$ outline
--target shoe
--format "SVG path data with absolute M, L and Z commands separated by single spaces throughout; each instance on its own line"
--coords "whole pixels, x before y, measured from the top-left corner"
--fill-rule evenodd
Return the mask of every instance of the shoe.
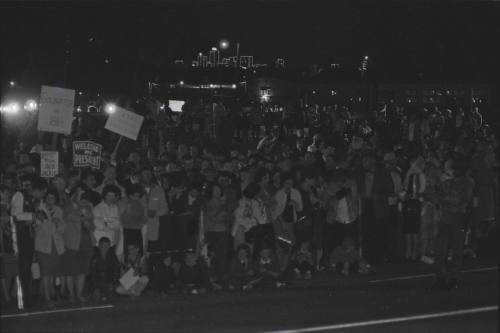
M 279 288 L 285 287 L 286 285 L 286 283 L 284 282 L 277 281 L 276 283 L 276 287 Z
M 459 285 L 459 283 L 458 279 L 454 278 L 450 278 L 446 283 L 446 286 L 448 290 L 458 289 Z
M 303 278 L 308 280 L 312 278 L 312 275 L 310 271 L 307 271 L 304 276 L 305 277 Z
M 302 277 L 302 275 L 298 269 L 295 269 L 294 272 L 295 279 L 301 279 Z

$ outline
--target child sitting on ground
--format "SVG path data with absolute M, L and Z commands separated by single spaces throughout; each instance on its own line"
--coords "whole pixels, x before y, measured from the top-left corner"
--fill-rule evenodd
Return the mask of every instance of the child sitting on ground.
M 121 275 L 120 284 L 116 290 L 117 293 L 123 295 L 139 296 L 147 285 L 149 281 L 147 274 L 147 268 L 148 270 L 147 262 L 145 257 L 141 257 L 138 244 L 128 244 L 127 249 L 127 254 L 124 263 L 121 268 Z
M 280 287 L 284 285 L 278 280 L 279 274 L 279 268 L 277 259 L 272 249 L 268 246 L 263 246 L 256 261 L 255 266 L 256 275 L 251 281 L 244 286 L 244 289 L 251 288 L 255 286 L 262 287 Z
M 91 289 L 94 293 L 94 299 L 97 300 L 105 301 L 111 296 L 118 285 L 118 280 L 120 276 L 120 264 L 116 255 L 113 251 L 110 250 L 111 246 L 111 242 L 109 238 L 105 237 L 100 237 L 98 244 L 98 251 L 93 257 L 91 261 L 90 275 Z
M 353 239 L 349 237 L 345 237 L 341 245 L 334 249 L 330 257 L 330 263 L 332 267 L 341 266 L 342 270 L 341 273 L 345 275 L 349 275 L 352 266 L 357 265 L 358 267 L 358 272 L 362 274 L 366 274 L 370 272 L 371 267 L 366 262 L 359 254 L 355 246 Z
M 208 271 L 205 263 L 199 258 L 197 253 L 193 252 L 189 252 L 185 254 L 183 262 L 181 263 L 178 275 L 178 284 L 181 289 L 186 293 L 194 294 L 202 294 L 206 293 L 209 284 Z
M 171 294 L 171 293 L 175 292 L 176 280 L 176 276 L 179 270 L 179 263 L 174 263 L 171 255 L 166 255 L 162 260 L 161 264 L 156 272 L 156 280 L 157 278 L 159 288 L 163 295 Z
M 251 252 L 250 248 L 247 244 L 243 243 L 238 246 L 236 251 L 236 255 L 233 259 L 231 263 L 230 270 L 230 274 L 229 289 L 241 289 L 250 282 L 252 278 L 255 274 L 251 260 Z
M 292 258 L 291 268 L 293 269 L 296 278 L 299 279 L 303 278 L 306 279 L 311 279 L 312 275 L 312 272 L 314 265 L 313 255 L 311 251 L 311 245 L 309 241 L 304 241 L 300 243 L 298 248 L 295 252 Z

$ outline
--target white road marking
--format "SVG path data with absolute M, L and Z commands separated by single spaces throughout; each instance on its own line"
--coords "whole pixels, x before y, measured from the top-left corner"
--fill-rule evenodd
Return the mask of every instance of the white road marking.
M 99 309 L 112 308 L 115 306 L 111 305 L 104 305 L 102 306 L 84 307 L 63 309 L 51 310 L 44 311 L 30 312 L 13 314 L 1 315 L 0 318 L 7 318 L 24 317 L 38 315 L 40 315 L 58 313 L 66 312 L 83 311 Z
M 368 281 L 371 283 L 376 283 L 389 281 L 393 281 L 404 280 L 422 278 L 435 276 L 434 272 L 429 274 L 425 274 L 396 277 L 394 278 L 380 279 Z M 489 267 L 473 269 L 465 270 L 461 272 L 463 273 L 480 272 L 487 271 L 498 270 L 498 266 L 492 266 L 494 267 Z
M 492 306 L 460 310 L 436 313 L 401 317 L 389 318 L 385 319 L 365 321 L 331 325 L 311 327 L 307 328 L 293 329 L 289 330 L 269 331 L 264 333 L 290 333 L 313 332 L 341 329 L 376 325 L 409 321 L 443 317 L 477 313 L 498 310 L 498 305 Z

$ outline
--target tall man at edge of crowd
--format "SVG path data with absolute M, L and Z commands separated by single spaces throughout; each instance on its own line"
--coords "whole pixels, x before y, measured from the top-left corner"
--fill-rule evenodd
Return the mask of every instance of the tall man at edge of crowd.
M 22 189 L 13 195 L 11 203 L 11 215 L 16 223 L 19 261 L 19 272 L 23 293 L 24 304 L 29 307 L 32 303 L 32 277 L 31 266 L 33 261 L 34 251 L 34 235 L 33 224 L 35 220 L 36 207 L 37 203 L 43 198 L 47 189 L 47 183 L 42 179 L 27 175 L 21 178 Z

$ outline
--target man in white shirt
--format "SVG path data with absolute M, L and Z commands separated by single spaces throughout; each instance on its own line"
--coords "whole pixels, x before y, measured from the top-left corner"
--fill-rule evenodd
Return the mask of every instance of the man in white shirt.
M 22 189 L 13 195 L 11 203 L 11 215 L 14 219 L 16 227 L 19 262 L 19 271 L 23 293 L 25 306 L 29 306 L 31 302 L 32 280 L 31 266 L 33 261 L 34 249 L 34 237 L 33 224 L 35 220 L 37 206 L 44 196 L 47 189 L 47 184 L 43 179 L 29 175 L 21 177 Z

